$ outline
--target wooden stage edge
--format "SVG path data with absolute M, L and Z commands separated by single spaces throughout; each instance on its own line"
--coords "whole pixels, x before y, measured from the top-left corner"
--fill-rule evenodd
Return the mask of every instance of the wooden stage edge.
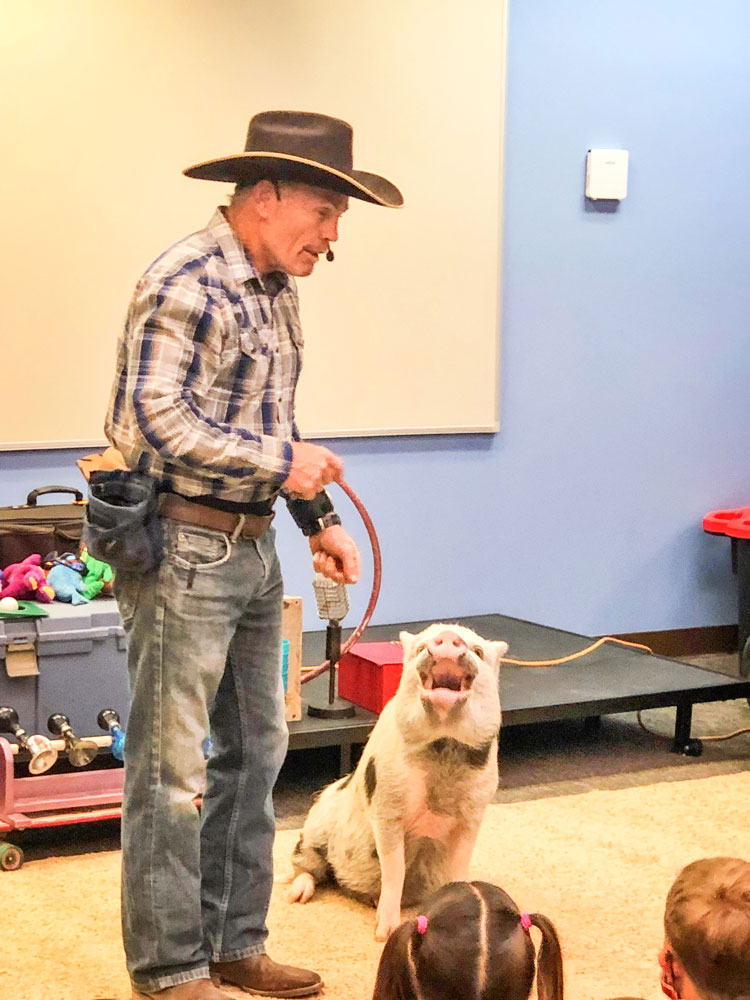
M 696 757 L 703 751 L 700 741 L 690 736 L 693 704 L 750 697 L 750 677 L 732 677 L 708 669 L 613 644 L 605 644 L 591 654 L 559 666 L 539 668 L 503 665 L 500 683 L 504 727 L 569 718 L 582 718 L 594 725 L 603 715 L 672 706 L 676 709 L 673 751 Z M 353 718 L 342 720 L 327 720 L 307 716 L 307 704 L 324 705 L 327 699 L 327 674 L 303 686 L 303 718 L 289 724 L 290 750 L 339 745 L 342 775 L 350 771 L 352 745 L 365 743 L 376 721 L 376 715 L 358 707 Z M 592 638 L 501 615 L 466 616 L 459 621 L 487 639 L 502 639 L 509 642 L 509 655 L 520 660 L 556 659 L 578 651 L 592 643 Z M 363 641 L 394 640 L 402 629 L 415 633 L 432 622 L 422 621 L 368 627 Z M 325 631 L 303 633 L 303 664 L 315 664 L 325 659 Z M 643 638 L 659 633 L 639 633 Z

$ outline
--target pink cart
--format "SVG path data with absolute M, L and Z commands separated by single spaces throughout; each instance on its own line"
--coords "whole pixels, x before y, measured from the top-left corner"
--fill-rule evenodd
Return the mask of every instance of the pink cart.
M 79 772 L 17 777 L 14 761 L 20 747 L 0 736 L 0 869 L 6 871 L 16 870 L 23 864 L 24 856 L 20 848 L 4 840 L 4 834 L 12 831 L 99 821 L 120 817 L 124 775 L 124 768 L 87 768 Z M 92 737 L 99 747 L 108 747 L 112 744 L 110 736 Z M 65 751 L 64 741 L 52 741 L 52 745 L 60 751 Z

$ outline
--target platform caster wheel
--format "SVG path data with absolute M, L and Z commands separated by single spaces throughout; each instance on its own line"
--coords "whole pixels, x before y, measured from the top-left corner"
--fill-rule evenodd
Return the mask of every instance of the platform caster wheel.
M 695 757 L 701 756 L 704 748 L 701 740 L 696 738 L 691 738 L 679 748 L 679 752 L 686 756 Z
M 5 843 L 0 843 L 0 869 L 4 871 L 13 871 L 18 869 L 22 866 L 24 859 L 23 851 L 15 845 L 7 842 Z

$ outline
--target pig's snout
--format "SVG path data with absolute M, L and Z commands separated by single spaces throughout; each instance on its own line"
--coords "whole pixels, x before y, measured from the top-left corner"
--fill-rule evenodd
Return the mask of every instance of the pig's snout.
M 466 700 L 472 687 L 477 671 L 468 647 L 463 638 L 456 632 L 450 629 L 444 629 L 426 640 L 423 647 L 424 655 L 417 667 L 422 684 L 420 695 L 423 701 L 432 703 L 435 708 L 445 711 Z
M 450 660 L 458 662 L 467 650 L 467 644 L 454 632 L 449 630 L 445 630 L 427 641 L 426 645 L 428 651 L 435 661 L 446 660 Z

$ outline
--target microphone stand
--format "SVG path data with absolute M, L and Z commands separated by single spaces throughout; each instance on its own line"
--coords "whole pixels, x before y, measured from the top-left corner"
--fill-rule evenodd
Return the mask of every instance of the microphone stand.
M 323 707 L 308 705 L 308 715 L 315 718 L 330 719 L 338 719 L 355 717 L 356 710 L 354 705 L 339 698 L 336 692 L 336 666 L 340 658 L 341 646 L 341 627 L 339 621 L 329 620 L 326 632 L 326 658 L 329 664 L 328 668 L 329 672 L 328 705 Z

